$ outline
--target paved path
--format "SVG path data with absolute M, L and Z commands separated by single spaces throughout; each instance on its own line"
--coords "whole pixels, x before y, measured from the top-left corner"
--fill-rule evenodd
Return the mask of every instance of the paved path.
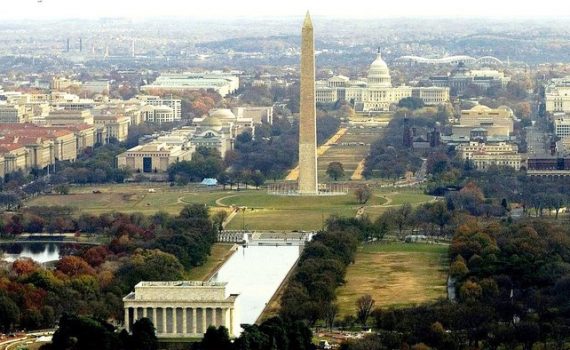
M 365 159 L 364 159 L 360 161 L 352 175 L 350 179 L 352 180 L 356 180 L 356 181 L 364 179 L 363 178 L 362 173 L 364 170 L 365 163 Z
M 347 128 L 340 128 L 337 132 L 322 145 L 317 149 L 317 157 L 322 156 L 333 144 L 338 142 L 338 140 L 346 134 L 348 130 Z M 285 179 L 287 181 L 297 181 L 299 174 L 299 166 L 297 166 L 291 170 Z

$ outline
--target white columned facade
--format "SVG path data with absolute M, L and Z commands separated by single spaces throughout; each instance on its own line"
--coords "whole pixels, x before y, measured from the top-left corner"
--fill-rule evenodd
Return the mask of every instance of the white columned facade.
M 194 281 L 169 281 L 167 282 L 141 282 L 135 286 L 135 291 L 123 298 L 124 305 L 125 329 L 131 331 L 131 324 L 144 317 L 151 318 L 156 330 L 157 337 L 178 338 L 190 337 L 195 338 L 203 336 L 209 326 L 226 326 L 231 336 L 236 336 L 234 322 L 237 324 L 237 319 L 233 311 L 236 307 L 237 294 L 232 294 L 228 297 L 225 293 L 225 283 Z

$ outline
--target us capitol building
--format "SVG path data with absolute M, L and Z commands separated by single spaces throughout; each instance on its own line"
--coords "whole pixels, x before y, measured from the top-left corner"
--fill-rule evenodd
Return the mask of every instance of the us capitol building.
M 325 81 L 318 81 L 316 84 L 316 102 L 321 103 L 333 103 L 340 100 L 350 102 L 354 107 L 357 112 L 378 112 L 389 111 L 390 104 L 396 104 L 402 99 L 408 97 L 417 97 L 422 99 L 426 105 L 435 105 L 449 103 L 449 87 L 417 87 L 405 86 L 393 87 L 388 66 L 381 56 L 379 51 L 377 56 L 370 66 L 367 78 L 360 80 L 351 80 L 347 77 L 343 76 L 335 76 Z

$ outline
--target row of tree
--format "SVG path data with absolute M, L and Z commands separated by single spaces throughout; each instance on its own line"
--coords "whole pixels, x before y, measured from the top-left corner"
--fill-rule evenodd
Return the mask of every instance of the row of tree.
M 210 221 L 208 208 L 202 205 L 191 205 L 183 208 L 178 216 L 173 216 L 163 213 L 152 215 L 110 213 L 98 215 L 85 214 L 71 220 L 65 209 L 43 208 L 34 208 L 34 215 L 41 220 L 65 220 L 87 231 L 104 236 L 109 243 L 94 247 L 68 246 L 61 251 L 71 255 L 64 255 L 51 270 L 28 259 L 17 260 L 6 270 L 0 271 L 0 311 L 0 326 L 5 332 L 15 327 L 31 329 L 51 328 L 58 317 L 65 313 L 76 315 L 89 315 L 102 319 L 122 319 L 122 296 L 131 291 L 135 284 L 143 280 L 179 280 L 183 278 L 185 271 L 204 263 L 216 238 L 217 226 Z M 11 225 L 19 214 L 14 214 L 9 220 Z

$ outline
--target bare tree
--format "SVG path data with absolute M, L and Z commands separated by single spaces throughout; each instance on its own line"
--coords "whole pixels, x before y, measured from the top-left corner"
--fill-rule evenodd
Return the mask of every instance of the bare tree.
M 361 326 L 366 326 L 367 321 L 371 313 L 375 303 L 374 299 L 372 299 L 371 295 L 367 294 L 357 299 L 356 303 L 357 309 L 357 317 L 358 321 L 363 325 Z
M 332 330 L 334 323 L 335 320 L 338 313 L 339 309 L 338 305 L 335 303 L 330 303 L 325 307 L 324 311 L 324 315 L 325 321 L 330 331 L 331 330 Z
M 369 200 L 372 195 L 372 192 L 368 185 L 360 185 L 355 189 L 354 193 L 357 200 L 359 204 L 364 204 Z

